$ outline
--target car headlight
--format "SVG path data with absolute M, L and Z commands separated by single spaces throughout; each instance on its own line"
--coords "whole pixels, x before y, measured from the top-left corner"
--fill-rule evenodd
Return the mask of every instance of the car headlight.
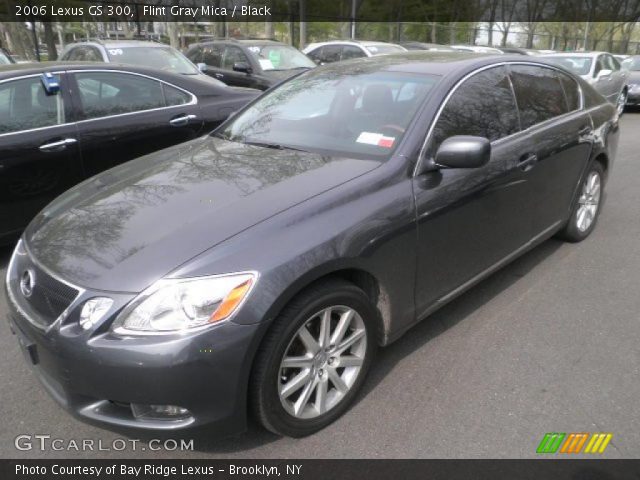
M 257 272 L 244 272 L 242 273 L 183 279 L 164 279 L 157 282 L 137 297 L 118 317 L 114 323 L 113 328 L 116 333 L 173 333 L 208 326 L 230 318 L 239 308 L 249 294 L 257 280 Z

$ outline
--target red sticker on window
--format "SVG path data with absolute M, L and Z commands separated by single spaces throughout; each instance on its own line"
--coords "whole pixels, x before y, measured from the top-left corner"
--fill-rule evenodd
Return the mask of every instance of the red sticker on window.
M 394 137 L 390 137 L 382 136 L 384 137 L 380 138 L 377 145 L 381 147 L 390 148 L 392 147 L 395 139 Z

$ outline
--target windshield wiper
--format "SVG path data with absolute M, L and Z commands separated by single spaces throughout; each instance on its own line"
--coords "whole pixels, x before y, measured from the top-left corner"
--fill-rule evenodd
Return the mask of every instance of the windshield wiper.
M 248 145 L 280 150 L 291 150 L 304 152 L 305 150 L 295 147 L 268 142 L 267 142 L 245 140 L 241 142 Z

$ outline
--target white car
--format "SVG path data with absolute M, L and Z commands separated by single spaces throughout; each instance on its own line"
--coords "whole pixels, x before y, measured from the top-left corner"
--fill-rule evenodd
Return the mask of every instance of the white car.
M 496 48 L 485 46 L 460 45 L 451 45 L 451 49 L 452 48 L 456 50 L 478 53 L 503 54 L 504 52 Z
M 628 81 L 629 73 L 612 54 L 605 52 L 573 52 L 569 53 L 557 53 L 543 56 L 547 59 L 563 67 L 580 76 L 588 82 L 611 103 L 617 106 L 620 115 L 624 110 L 628 93 Z
M 408 50 L 399 45 L 390 43 L 371 41 L 365 41 L 348 40 L 344 41 L 333 41 L 314 43 L 310 44 L 302 51 L 318 65 L 356 58 L 370 57 L 387 54 L 406 52 Z

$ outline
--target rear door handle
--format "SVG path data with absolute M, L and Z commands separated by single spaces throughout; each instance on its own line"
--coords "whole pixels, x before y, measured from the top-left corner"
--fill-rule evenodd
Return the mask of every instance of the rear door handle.
M 171 126 L 175 126 L 178 127 L 187 125 L 191 120 L 195 120 L 197 117 L 196 115 L 192 114 L 187 115 L 185 114 L 172 119 L 169 122 Z
M 215 73 L 214 76 L 219 79 L 224 78 L 224 75 L 220 73 Z
M 524 171 L 527 171 L 531 169 L 537 164 L 538 158 L 535 153 L 528 153 L 521 156 L 518 162 L 518 167 Z
M 66 138 L 61 140 L 41 145 L 39 148 L 40 151 L 45 152 L 50 152 L 63 150 L 69 145 L 75 144 L 78 140 L 74 138 Z

